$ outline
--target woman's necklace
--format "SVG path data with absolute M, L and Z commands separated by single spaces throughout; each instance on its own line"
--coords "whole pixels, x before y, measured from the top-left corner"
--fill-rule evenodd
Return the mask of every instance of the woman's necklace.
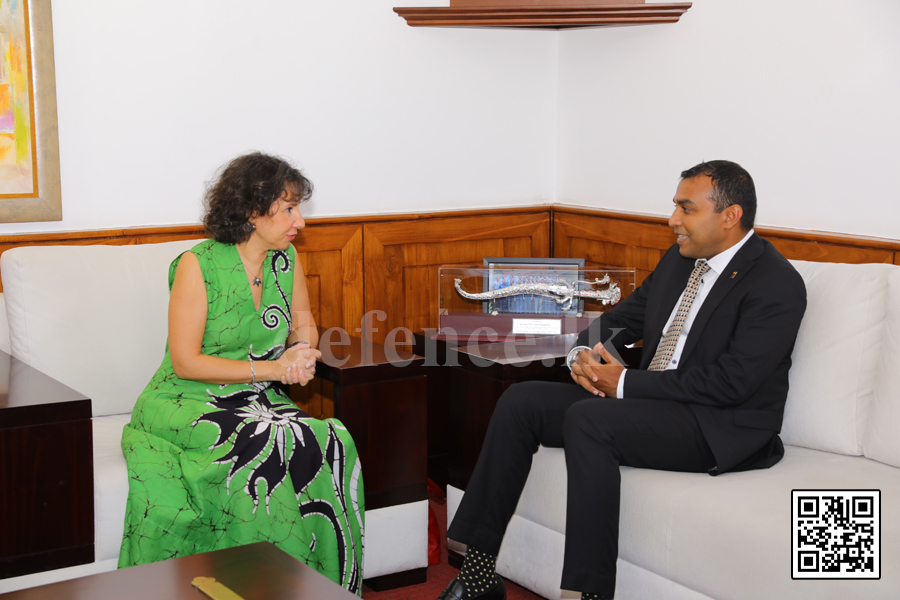
M 252 285 L 257 286 L 261 286 L 262 282 L 260 275 L 249 267 L 246 260 L 238 248 L 238 253 L 243 265 L 248 272 L 255 277 L 253 280 Z

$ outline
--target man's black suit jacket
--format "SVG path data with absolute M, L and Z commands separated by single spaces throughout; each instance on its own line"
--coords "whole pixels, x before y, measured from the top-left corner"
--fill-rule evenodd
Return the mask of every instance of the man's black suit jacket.
M 640 369 L 629 368 L 625 379 L 624 398 L 672 400 L 689 404 L 718 463 L 712 474 L 773 466 L 785 453 L 777 433 L 781 430 L 792 350 L 806 305 L 805 283 L 795 269 L 770 243 L 754 234 L 738 251 L 713 286 L 694 319 L 676 370 L 652 372 L 647 370 L 663 333 L 663 329 L 694 268 L 695 260 L 682 257 L 676 244 L 669 249 L 640 287 L 611 310 L 605 313 L 579 335 L 578 344 L 592 347 L 599 341 L 619 347 L 644 339 Z

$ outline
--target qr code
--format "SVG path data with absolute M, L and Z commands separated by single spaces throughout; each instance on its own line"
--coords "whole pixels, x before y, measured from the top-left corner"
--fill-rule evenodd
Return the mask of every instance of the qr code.
M 880 579 L 880 490 L 792 490 L 792 578 L 797 579 Z

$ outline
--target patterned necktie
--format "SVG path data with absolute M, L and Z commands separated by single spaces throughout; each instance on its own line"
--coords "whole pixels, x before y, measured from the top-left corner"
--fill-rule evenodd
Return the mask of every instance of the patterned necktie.
M 701 277 L 710 269 L 708 262 L 704 261 L 697 264 L 691 274 L 677 311 L 673 320 L 659 344 L 648 370 L 653 371 L 664 371 L 669 364 L 674 354 L 677 344 L 693 302 L 699 289 Z

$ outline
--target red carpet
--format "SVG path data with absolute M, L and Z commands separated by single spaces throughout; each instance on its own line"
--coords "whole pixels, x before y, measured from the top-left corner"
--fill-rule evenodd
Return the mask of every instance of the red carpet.
M 458 570 L 448 565 L 447 558 L 446 536 L 447 522 L 446 502 L 429 494 L 429 502 L 436 515 L 441 532 L 441 563 L 429 566 L 427 570 L 427 579 L 425 583 L 381 592 L 375 592 L 364 586 L 363 595 L 364 600 L 435 600 L 453 578 L 457 576 Z M 507 600 L 544 600 L 542 597 L 522 588 L 508 580 L 504 580 L 507 591 Z

